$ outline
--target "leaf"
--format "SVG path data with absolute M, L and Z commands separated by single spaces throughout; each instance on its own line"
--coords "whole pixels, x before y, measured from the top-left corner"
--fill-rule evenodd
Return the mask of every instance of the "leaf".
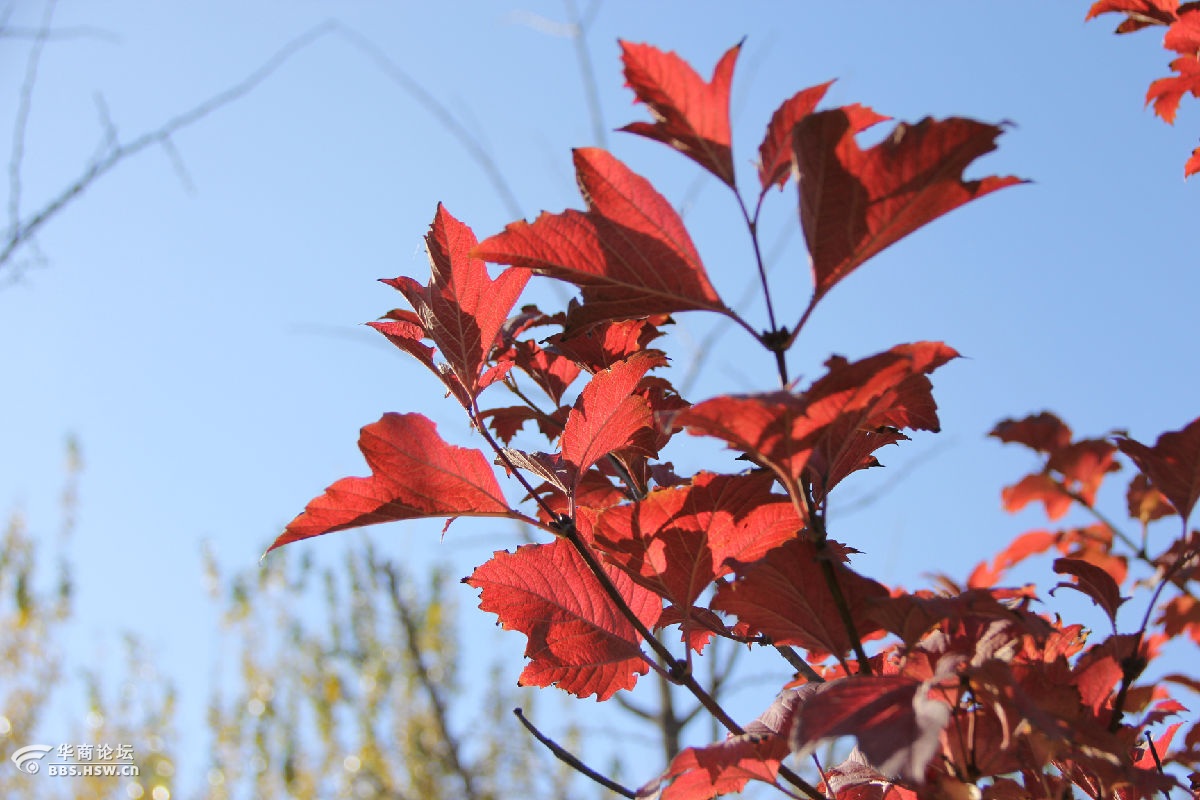
M 507 317 L 530 276 L 523 270 L 508 270 L 493 281 L 488 275 L 484 262 L 469 255 L 477 243 L 473 232 L 439 204 L 430 230 L 425 238 L 431 265 L 431 279 L 426 287 L 405 276 L 382 281 L 402 292 L 412 305 L 425 335 L 435 343 L 469 398 L 473 399 L 486 384 L 481 379 L 480 373 Z M 387 334 L 398 335 L 394 327 L 377 324 L 373 326 Z M 393 339 L 394 343 L 412 352 L 410 348 Z
M 507 226 L 505 231 L 482 242 L 473 252 L 478 258 L 527 268 L 534 272 L 580 286 L 584 304 L 571 315 L 571 326 L 580 328 L 595 322 L 701 309 L 729 314 L 710 283 L 699 256 L 677 212 L 650 184 L 604 150 L 586 148 L 573 151 L 577 176 L 588 212 L 569 210 L 559 214 L 544 213 L 532 224 L 520 220 Z
M 813 751 L 821 741 L 842 736 L 853 736 L 870 765 L 885 776 L 899 776 L 908 781 L 923 782 L 926 767 L 938 752 L 940 735 L 950 718 L 950 708 L 928 697 L 928 686 L 902 675 L 878 676 L 859 675 L 824 683 L 804 704 L 803 713 L 798 715 L 790 739 L 793 752 L 803 756 Z
M 1188 55 L 1173 60 L 1170 64 L 1171 69 L 1175 71 L 1175 75 L 1153 81 L 1148 88 L 1145 100 L 1146 104 L 1153 102 L 1155 114 L 1169 124 L 1174 123 L 1179 105 L 1184 95 L 1190 93 L 1195 97 L 1200 97 L 1200 59 L 1195 55 Z
M 1174 20 L 1178 0 L 1099 0 L 1091 6 L 1085 20 L 1089 20 L 1101 14 L 1110 13 L 1124 13 L 1128 18 L 1116 29 L 1116 33 L 1129 33 L 1151 25 L 1167 25 Z
M 1018 483 L 1003 488 L 1001 493 L 1004 510 L 1015 514 L 1031 502 L 1043 502 L 1048 519 L 1055 520 L 1062 518 L 1068 511 L 1073 501 L 1054 478 L 1044 473 L 1037 473 L 1024 476 Z
M 1130 457 L 1158 490 L 1162 492 L 1180 514 L 1186 523 L 1200 495 L 1200 418 L 1197 418 L 1180 430 L 1163 433 L 1152 448 L 1126 437 L 1118 436 L 1116 442 L 1121 451 Z
M 759 162 L 758 169 L 761 186 L 764 193 L 773 185 L 783 188 L 792 170 L 792 132 L 796 124 L 803 118 L 814 111 L 815 107 L 823 98 L 833 81 L 802 90 L 786 101 L 774 112 L 759 150 Z
M 1035 451 L 1049 454 L 1069 445 L 1071 441 L 1071 429 L 1058 417 L 1047 410 L 1036 415 L 1031 415 L 1021 420 L 1006 419 L 997 424 L 988 435 L 1006 443 L 1019 443 Z
M 661 356 L 661 361 L 655 366 L 666 366 L 666 357 L 657 350 L 648 350 L 649 343 L 663 335 L 658 326 L 669 321 L 669 317 L 661 316 L 654 319 L 623 320 L 599 323 L 570 335 L 563 333 L 551 335 L 547 340 L 552 349 L 593 373 L 607 368 L 639 351 L 646 351 Z
M 1130 516 L 1144 524 L 1176 513 L 1165 496 L 1149 482 L 1148 478 L 1143 473 L 1139 473 L 1131 480 L 1126 494 L 1127 504 Z
M 820 655 L 828 653 L 840 657 L 851 650 L 852 643 L 839 615 L 838 607 L 827 583 L 816 547 L 807 540 L 793 539 L 773 549 L 764 558 L 752 563 L 735 565 L 736 581 L 720 584 L 710 605 L 713 610 L 734 614 L 751 632 L 764 634 L 778 645 L 796 645 Z M 839 562 L 833 564 L 835 575 L 860 638 L 865 638 L 881 629 L 869 613 L 875 603 L 890 596 L 886 587 L 855 572 Z
M 941 343 L 927 342 L 901 346 L 853 363 L 836 356 L 828 361 L 829 372 L 802 394 L 780 391 L 753 395 L 715 397 L 681 412 L 674 420 L 692 434 L 717 437 L 750 457 L 758 464 L 774 471 L 795 501 L 802 507 L 799 483 L 802 475 L 813 483 L 819 499 L 850 473 L 877 463 L 870 454 L 879 447 L 904 439 L 899 429 L 938 430 L 939 426 L 929 380 L 925 375 L 958 355 L 955 351 Z
M 620 41 L 626 83 L 635 93 L 637 100 L 647 105 L 656 119 L 653 123 L 637 122 L 624 126 L 621 131 L 633 133 L 670 145 L 692 159 L 732 188 L 736 186 L 732 156 L 729 105 L 733 71 L 741 45 L 736 45 L 727 51 L 715 67 L 712 79 L 706 82 L 695 70 L 674 52 L 664 52 L 650 45 Z
M 802 709 L 805 698 L 817 689 L 814 684 L 794 689 L 783 690 L 763 715 L 744 727 L 744 733 L 704 747 L 689 747 L 678 753 L 664 773 L 638 791 L 637 797 L 648 797 L 659 791 L 663 783 L 670 782 L 661 792 L 661 800 L 700 800 L 740 791 L 752 780 L 774 783 L 782 760 L 789 754 L 788 737 L 796 714 Z
M 336 482 L 308 504 L 304 512 L 295 518 L 266 552 L 292 542 L 339 530 L 399 520 L 429 517 L 487 516 L 513 516 L 486 458 L 480 451 L 448 444 L 437 435 L 435 424 L 422 415 L 387 413 L 377 422 L 364 427 L 359 438 L 359 447 L 372 471 L 371 477 L 347 477 Z
M 1055 589 L 1062 587 L 1075 589 L 1086 595 L 1107 614 L 1115 630 L 1117 609 L 1129 598 L 1121 597 L 1119 587 L 1111 575 L 1101 568 L 1087 561 L 1070 558 L 1060 558 L 1055 560 L 1053 567 L 1056 574 L 1067 574 L 1075 578 L 1074 582 L 1064 582 L 1056 585 Z
M 854 138 L 862 126 L 847 108 L 813 113 L 795 125 L 792 146 L 799 177 L 800 216 L 814 271 L 815 289 L 810 308 L 836 284 L 869 258 L 936 218 L 968 202 L 1004 187 L 1023 182 L 1015 177 L 992 177 L 966 181 L 961 174 L 975 159 L 995 149 L 1002 127 L 960 118 L 941 120 L 926 119 L 914 125 L 898 124 L 886 140 L 863 152 Z
M 561 439 L 562 458 L 575 469 L 575 482 L 600 459 L 611 452 L 636 445 L 638 434 L 653 434 L 651 411 L 645 400 L 633 392 L 638 383 L 656 361 L 649 354 L 640 353 L 595 375 L 581 393 L 567 420 Z
M 641 637 L 604 591 L 594 575 L 569 543 L 559 538 L 552 543 L 520 546 L 515 552 L 497 551 L 491 560 L 477 568 L 464 582 L 481 591 L 480 609 L 496 614 L 503 628 L 522 632 L 529 638 L 525 654 L 530 660 L 520 676 L 521 685 L 546 687 L 552 684 L 583 699 L 595 693 L 598 700 L 608 700 L 617 690 L 634 688 L 638 677 L 650 670 L 640 650 Z M 655 595 L 635 585 L 617 569 L 604 569 L 641 622 L 653 628 L 661 612 L 661 601 Z
M 599 514 L 593 532 L 596 546 L 605 553 L 609 561 L 625 570 L 634 581 L 656 593 L 681 610 L 688 610 L 715 579 L 732 572 L 731 561 L 755 562 L 778 544 L 797 536 L 802 525 L 789 499 L 769 492 L 774 479 L 767 473 L 731 476 L 700 472 L 690 484 L 653 491 L 639 502 L 610 508 Z M 685 637 L 691 628 L 690 620 L 683 620 Z

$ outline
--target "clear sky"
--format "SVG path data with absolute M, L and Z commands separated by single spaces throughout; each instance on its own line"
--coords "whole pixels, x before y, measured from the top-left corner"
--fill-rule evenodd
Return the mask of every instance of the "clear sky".
M 43 260 L 0 290 L 0 506 L 24 508 L 36 532 L 49 537 L 55 523 L 65 439 L 79 437 L 86 462 L 74 550 L 80 616 L 70 646 L 85 659 L 118 629 L 133 630 L 181 687 L 183 734 L 200 728 L 212 665 L 215 617 L 202 589 L 200 547 L 206 540 L 228 570 L 253 563 L 286 522 L 333 479 L 365 471 L 355 444 L 358 429 L 388 411 L 422 410 L 454 443 L 470 443 L 466 422 L 422 368 L 361 325 L 403 302 L 376 278 L 428 274 L 421 241 L 438 201 L 486 237 L 514 218 L 495 187 L 446 126 L 343 32 L 330 31 L 296 54 L 251 93 L 172 137 L 177 160 L 156 146 L 114 169 L 46 226 L 36 242 Z M 1118 40 L 1113 19 L 1084 24 L 1087 2 L 785 4 L 663 1 L 597 3 L 586 38 L 608 147 L 681 205 L 717 288 L 725 298 L 739 298 L 753 277 L 747 241 L 730 196 L 692 164 L 654 143 L 611 130 L 648 115 L 622 86 L 617 37 L 677 50 L 706 76 L 726 48 L 747 36 L 734 84 L 734 153 L 745 180 L 767 119 L 778 103 L 802 87 L 837 78 L 826 105 L 861 102 L 898 119 L 959 115 L 1014 124 L 970 174 L 1013 174 L 1033 180 L 960 209 L 887 251 L 831 292 L 793 351 L 792 373 L 815 377 L 832 351 L 858 358 L 902 342 L 941 338 L 968 356 L 934 376 L 944 432 L 878 454 L 892 470 L 856 476 L 842 490 L 850 503 L 900 475 L 886 496 L 833 523 L 835 536 L 863 549 L 862 569 L 912 586 L 926 570 L 959 575 L 1040 517 L 1007 518 L 999 510 L 999 488 L 1032 465 L 1027 457 L 983 438 L 996 420 L 1049 408 L 1083 434 L 1100 435 L 1120 426 L 1146 442 L 1200 414 L 1194 313 L 1200 282 L 1193 246 L 1200 182 L 1181 179 L 1200 124 L 1194 103 L 1185 100 L 1174 129 L 1141 108 L 1146 85 L 1167 71 L 1155 30 Z M 597 143 L 574 45 L 558 28 L 568 13 L 558 2 L 211 2 L 192 4 L 61 1 L 53 24 L 103 32 L 47 42 L 33 95 L 21 168 L 21 210 L 36 209 L 77 177 L 105 138 L 95 99 L 99 93 L 123 142 L 241 81 L 289 40 L 331 19 L 366 38 L 455 117 L 496 162 L 524 216 L 578 205 L 568 149 Z M 517 538 L 500 524 L 456 524 L 441 543 L 434 523 L 375 528 L 371 539 L 416 570 L 438 561 L 460 576 Z M 715 345 L 689 398 L 771 386 L 773 364 L 733 328 Z M 771 275 L 792 320 L 808 301 L 807 266 L 790 186 L 766 216 L 767 242 L 783 242 Z M 0 158 L 7 159 L 29 41 L 0 41 Z M 471 633 L 507 648 L 514 681 L 524 637 L 496 635 L 466 586 L 456 590 Z M 685 364 L 704 323 L 680 314 L 681 342 L 671 354 Z M 36 26 L 44 5 L 30 0 L 13 4 L 10 26 Z M 296 545 L 323 557 L 340 553 L 342 534 Z M 757 297 L 744 307 L 766 326 Z

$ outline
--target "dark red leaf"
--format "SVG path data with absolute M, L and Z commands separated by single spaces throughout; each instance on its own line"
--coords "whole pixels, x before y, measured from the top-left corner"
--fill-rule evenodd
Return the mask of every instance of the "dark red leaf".
M 719 586 L 710 606 L 715 610 L 735 614 L 749 632 L 766 634 L 777 645 L 796 645 L 819 655 L 830 654 L 841 656 L 851 650 L 852 644 L 839 615 L 838 607 L 827 583 L 815 546 L 807 540 L 793 539 L 770 551 L 758 562 L 735 565 L 736 580 Z M 881 629 L 870 613 L 874 604 L 890 596 L 886 587 L 853 571 L 839 561 L 833 564 L 840 591 L 845 598 L 860 638 L 865 638 Z
M 437 435 L 435 424 L 422 415 L 390 413 L 360 431 L 359 447 L 372 471 L 371 477 L 345 477 L 332 485 L 287 526 L 268 551 L 289 543 L 338 530 L 398 520 L 426 517 L 491 516 L 512 516 L 490 464 L 481 451 L 449 445 Z
M 689 747 L 675 756 L 666 772 L 639 790 L 638 797 L 658 796 L 662 800 L 705 800 L 723 794 L 740 792 L 751 779 L 774 784 L 780 763 L 789 753 L 788 734 L 806 698 L 815 691 L 816 684 L 783 691 L 762 716 L 744 727 L 744 734 L 728 737 L 723 741 L 703 747 Z
M 1021 443 L 1035 451 L 1049 454 L 1069 445 L 1071 441 L 1071 429 L 1058 417 L 1050 412 L 1042 412 L 1036 415 L 1031 415 L 1021 420 L 1006 419 L 997 424 L 989 434 L 1005 443 Z
M 1099 15 L 1107 13 L 1123 13 L 1128 18 L 1117 28 L 1116 33 L 1129 33 L 1151 25 L 1168 25 L 1175 19 L 1178 0 L 1099 0 L 1091 6 L 1085 19 L 1089 20 Z
M 528 279 L 528 272 L 519 269 L 506 271 L 494 281 L 489 278 L 484 262 L 469 255 L 477 243 L 471 229 L 456 219 L 440 204 L 426 239 L 432 274 L 428 285 L 424 286 L 405 276 L 383 281 L 403 293 L 413 307 L 425 335 L 435 343 L 468 397 L 474 398 L 482 388 L 481 371 L 505 321 Z M 404 349 L 414 351 L 393 338 L 400 333 L 386 323 L 376 323 L 375 327 Z
M 650 45 L 621 41 L 622 57 L 627 85 L 634 90 L 638 100 L 646 104 L 656 119 L 654 123 L 637 122 L 620 129 L 667 144 L 685 154 L 731 187 L 736 186 L 732 156 L 729 102 L 733 70 L 741 45 L 737 45 L 727 51 L 715 67 L 712 79 L 706 82 L 696 71 L 674 52 L 664 52 Z
M 1115 629 L 1115 619 L 1118 608 L 1129 598 L 1121 597 L 1118 584 L 1109 573 L 1088 561 L 1070 558 L 1059 558 L 1054 563 L 1054 573 L 1071 575 L 1075 580 L 1071 583 L 1060 583 L 1055 588 L 1063 587 L 1075 589 L 1086 595 L 1107 614 Z
M 582 559 L 567 541 L 559 539 L 549 544 L 525 545 L 513 552 L 499 551 L 463 582 L 482 590 L 480 608 L 496 614 L 504 628 L 523 632 L 529 639 L 525 654 L 530 660 L 519 679 L 523 686 L 555 686 L 582 698 L 593 694 L 604 701 L 620 689 L 631 689 L 649 668 L 640 650 L 640 635 L 607 595 Z M 661 601 L 655 595 L 635 585 L 617 569 L 605 569 L 637 617 L 649 627 L 654 627 L 661 612 Z
M 925 224 L 972 200 L 1022 181 L 1014 177 L 992 177 L 966 181 L 961 174 L 975 159 L 995 149 L 1001 127 L 960 118 L 941 120 L 926 119 L 914 125 L 899 124 L 885 141 L 863 152 L 854 138 L 860 127 L 846 108 L 810 114 L 795 126 L 792 145 L 800 180 L 800 216 L 811 259 L 815 282 L 814 303 L 866 260 Z
M 658 322 L 648 319 L 624 320 L 600 323 L 570 335 L 563 333 L 548 337 L 547 342 L 553 349 L 593 373 L 607 368 L 639 351 L 647 350 L 649 343 L 663 335 L 658 326 L 667 322 L 669 318 L 661 315 Z M 659 366 L 665 366 L 667 361 L 663 358 Z M 649 351 L 661 355 L 661 351 Z
M 900 429 L 939 430 L 930 382 L 925 375 L 958 355 L 955 351 L 941 343 L 926 342 L 896 347 L 852 364 L 837 356 L 828 362 L 829 372 L 802 394 L 781 391 L 754 395 L 716 397 L 680 413 L 674 422 L 695 435 L 716 436 L 749 456 L 759 465 L 774 470 L 797 503 L 802 499 L 799 484 L 802 473 L 814 483 L 819 499 L 848 474 L 876 463 L 870 454 L 878 448 L 905 438 Z
M 759 176 L 763 193 L 773 185 L 784 186 L 792 170 L 792 130 L 798 122 L 813 111 L 834 81 L 825 83 L 802 90 L 786 101 L 774 112 L 759 150 Z
M 913 782 L 923 782 L 926 767 L 938 752 L 940 736 L 950 717 L 950 709 L 942 703 L 929 698 L 927 685 L 904 676 L 854 676 L 822 684 L 804 704 L 803 713 L 797 716 L 790 740 L 793 752 L 803 756 L 813 751 L 821 741 L 836 737 L 853 736 L 870 765 L 885 776 L 896 775 Z
M 634 393 L 638 383 L 656 361 L 649 354 L 640 353 L 595 375 L 581 393 L 567 420 L 561 439 L 562 458 L 575 469 L 575 481 L 601 458 L 614 451 L 638 445 L 637 437 L 653 436 L 653 420 L 650 408 L 642 397 Z
M 733 571 L 729 561 L 754 562 L 774 547 L 798 535 L 802 525 L 790 501 L 784 496 L 770 494 L 773 478 L 767 473 L 738 476 L 722 476 L 704 472 L 697 474 L 691 484 L 654 491 L 636 504 L 611 507 L 600 514 L 592 531 L 596 546 L 637 582 L 665 598 L 678 609 L 689 609 L 714 580 Z M 692 625 L 683 620 L 685 636 Z
M 1135 462 L 1139 468 L 1166 497 L 1185 520 L 1189 517 L 1200 495 L 1200 417 L 1179 430 L 1162 434 L 1152 448 L 1126 437 L 1116 437 L 1119 448 Z
M 588 212 L 569 210 L 559 214 L 544 213 L 532 224 L 520 220 L 507 226 L 505 231 L 482 242 L 474 251 L 480 259 L 529 268 L 533 272 L 579 285 L 584 303 L 571 314 L 571 324 L 577 328 L 601 321 L 701 309 L 729 313 L 711 285 L 694 246 L 682 222 L 670 203 L 646 181 L 604 150 L 589 148 L 575 150 L 577 177 Z
M 1127 504 L 1130 516 L 1144 524 L 1176 513 L 1165 496 L 1153 486 L 1145 475 L 1138 473 L 1131 481 L 1126 494 Z

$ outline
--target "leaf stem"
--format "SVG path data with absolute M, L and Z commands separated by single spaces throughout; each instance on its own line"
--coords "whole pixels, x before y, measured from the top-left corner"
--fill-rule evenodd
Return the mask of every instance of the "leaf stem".
M 638 796 L 635 792 L 608 778 L 585 764 L 581 760 L 544 734 L 525 717 L 521 708 L 514 708 L 513 713 L 527 730 L 542 744 L 548 748 L 557 758 L 567 764 L 572 768 L 606 788 L 625 797 L 634 799 Z

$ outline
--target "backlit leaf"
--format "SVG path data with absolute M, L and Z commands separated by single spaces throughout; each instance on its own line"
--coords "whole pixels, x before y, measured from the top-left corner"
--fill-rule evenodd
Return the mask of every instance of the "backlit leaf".
M 854 139 L 859 128 L 847 108 L 809 114 L 794 127 L 792 144 L 799 177 L 800 215 L 815 278 L 814 304 L 834 286 L 866 260 L 922 226 L 965 203 L 1021 181 L 1014 177 L 989 177 L 977 180 L 963 180 L 962 173 L 975 159 L 995 149 L 1001 127 L 961 118 L 941 120 L 926 119 L 914 125 L 898 124 L 887 139 L 864 152 Z
M 489 516 L 512 516 L 489 461 L 480 451 L 448 444 L 438 436 L 435 424 L 422 415 L 387 413 L 377 422 L 362 428 L 359 447 L 372 471 L 371 477 L 347 477 L 334 483 L 287 526 L 268 551 L 292 542 L 339 530 L 399 520 L 428 517 Z
M 650 45 L 621 41 L 622 57 L 627 85 L 634 90 L 638 100 L 648 106 L 656 119 L 654 123 L 635 122 L 620 129 L 670 145 L 698 163 L 731 187 L 735 186 L 729 107 L 730 91 L 734 67 L 741 45 L 737 45 L 727 51 L 715 67 L 711 81 L 706 81 L 688 64 L 674 52 L 664 52 Z
M 463 582 L 481 590 L 480 609 L 497 614 L 502 627 L 522 632 L 529 638 L 525 653 L 529 661 L 519 679 L 523 686 L 555 686 L 582 698 L 595 694 L 598 700 L 606 700 L 620 689 L 632 689 L 638 677 L 650 670 L 640 650 L 641 637 L 602 588 L 581 557 L 567 541 L 560 539 L 548 544 L 524 545 L 513 552 L 499 551 Z M 653 628 L 661 612 L 661 601 L 655 595 L 633 584 L 620 570 L 604 568 L 640 621 Z
M 595 322 L 699 309 L 728 313 L 714 290 L 684 225 L 670 203 L 647 182 L 603 149 L 585 148 L 574 151 L 577 177 L 588 211 L 569 210 L 559 214 L 544 213 L 534 222 L 514 221 L 501 233 L 485 240 L 474 250 L 476 256 L 499 263 L 525 267 L 537 273 L 572 283 L 582 288 L 583 306 L 572 311 L 570 324 L 579 328 Z
M 1118 447 L 1135 462 L 1139 468 L 1166 497 L 1186 521 L 1200 496 L 1200 417 L 1179 430 L 1162 434 L 1152 448 L 1126 437 L 1116 437 Z

